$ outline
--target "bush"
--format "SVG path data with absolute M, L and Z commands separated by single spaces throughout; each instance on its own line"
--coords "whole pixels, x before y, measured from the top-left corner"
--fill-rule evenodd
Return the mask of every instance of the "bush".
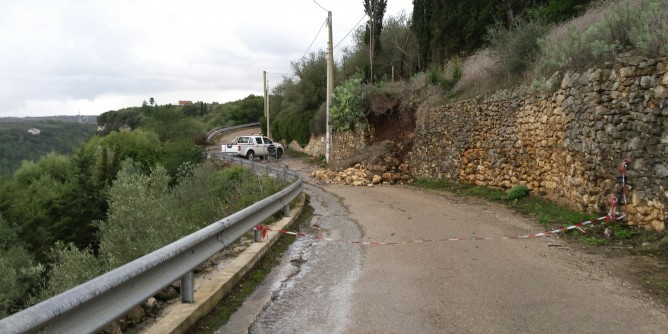
M 84 282 L 92 279 L 102 274 L 110 269 L 107 263 L 101 258 L 96 258 L 90 249 L 79 250 L 74 244 L 65 244 L 58 242 L 52 249 L 54 264 L 48 276 L 48 283 L 45 289 L 39 293 L 37 297 L 31 301 L 31 305 L 40 302 L 65 291 Z
M 480 50 L 463 61 L 461 73 L 462 71 L 461 79 L 457 82 L 453 88 L 453 92 L 460 95 L 460 97 L 469 97 L 483 94 L 488 92 L 495 91 L 498 87 L 499 77 L 499 71 L 497 69 L 497 64 L 500 60 L 498 58 L 498 53 L 488 48 Z
M 502 25 L 498 24 L 488 29 L 488 38 L 491 45 L 491 50 L 498 62 L 499 70 L 510 76 L 521 76 L 526 70 L 530 68 L 534 61 L 536 56 L 540 50 L 539 40 L 548 32 L 549 28 L 547 25 L 539 21 L 528 21 L 524 19 L 516 19 L 508 29 Z
M 462 77 L 462 66 L 463 62 L 462 58 L 458 57 L 452 57 L 447 63 L 444 67 L 442 71 L 438 69 L 433 69 L 428 73 L 427 82 L 432 85 L 440 86 L 442 88 L 447 91 L 452 89 Z
M 519 185 L 512 187 L 508 192 L 503 198 L 505 200 L 510 201 L 528 197 L 530 193 L 530 191 L 526 185 Z
M 29 302 L 31 295 L 37 286 L 45 269 L 42 265 L 35 263 L 29 253 L 21 246 L 14 245 L 6 249 L 0 249 L 0 317 L 4 317 L 19 309 L 25 304 Z M 0 239 L 3 239 L 0 246 L 4 248 L 9 240 L 6 235 L 1 235 Z M 0 224 L 3 232 L 7 232 L 5 224 L 0 216 Z M 12 243 L 16 244 L 16 240 L 11 240 Z

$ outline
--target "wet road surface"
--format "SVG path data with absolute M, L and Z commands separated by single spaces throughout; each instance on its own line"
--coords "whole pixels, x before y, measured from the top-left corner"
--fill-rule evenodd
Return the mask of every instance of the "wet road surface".
M 524 240 L 455 241 L 386 246 L 366 246 L 301 238 L 294 243 L 267 280 L 219 332 L 226 333 L 665 333 L 668 323 L 666 310 L 629 285 L 597 266 L 596 258 L 576 252 L 556 237 Z M 498 205 L 400 186 L 358 187 L 306 184 L 305 189 L 315 210 L 310 228 L 302 232 L 336 239 L 393 242 L 466 236 L 487 237 L 515 236 L 538 232 L 540 227 Z M 287 164 L 308 174 L 307 168 L 288 159 Z
M 219 333 L 343 333 L 349 324 L 351 299 L 354 283 L 358 277 L 364 251 L 360 245 L 321 242 L 308 238 L 299 238 L 282 257 L 281 264 L 274 268 L 268 279 L 264 283 L 230 320 L 227 325 L 220 329 Z M 315 210 L 309 226 L 301 232 L 313 235 L 325 235 L 331 238 L 346 240 L 358 240 L 362 237 L 360 228 L 356 222 L 351 220 L 349 212 L 342 204 L 340 199 L 318 187 L 306 184 L 305 191 L 309 196 L 311 205 Z

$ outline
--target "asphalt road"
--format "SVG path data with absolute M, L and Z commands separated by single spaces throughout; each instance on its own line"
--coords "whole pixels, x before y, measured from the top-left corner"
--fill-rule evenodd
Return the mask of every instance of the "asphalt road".
M 250 333 L 668 333 L 668 317 L 665 309 L 622 280 L 606 273 L 594 257 L 581 255 L 556 237 L 522 240 L 450 241 L 381 246 L 367 246 L 345 242 L 316 241 L 306 238 L 294 244 L 263 286 L 240 310 L 220 332 Z M 495 237 L 524 235 L 540 231 L 534 223 L 498 205 L 401 186 L 358 187 L 313 184 L 305 186 L 315 209 L 315 216 L 307 233 L 348 241 L 358 240 L 383 242 L 449 238 L 462 236 Z M 310 167 L 297 160 L 285 160 L 293 169 L 300 169 L 308 176 Z

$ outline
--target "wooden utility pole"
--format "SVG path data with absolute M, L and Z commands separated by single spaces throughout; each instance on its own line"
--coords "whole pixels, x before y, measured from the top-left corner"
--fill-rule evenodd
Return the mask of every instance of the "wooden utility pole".
M 332 12 L 328 10 L 328 42 L 327 77 L 326 107 L 326 152 L 325 157 L 328 164 L 330 160 L 331 140 L 331 131 L 329 123 L 329 118 L 331 102 L 334 86 L 334 69 L 333 46 L 332 23 Z
M 263 70 L 264 91 L 264 114 L 266 118 L 266 136 L 270 138 L 271 138 L 270 134 L 269 103 L 268 89 L 267 80 L 267 72 Z
M 375 48 L 375 25 L 374 20 L 375 16 L 374 12 L 375 6 L 375 1 L 371 0 L 370 3 L 371 9 L 371 13 L 369 23 L 369 40 L 370 74 L 370 83 L 373 84 L 373 63 Z

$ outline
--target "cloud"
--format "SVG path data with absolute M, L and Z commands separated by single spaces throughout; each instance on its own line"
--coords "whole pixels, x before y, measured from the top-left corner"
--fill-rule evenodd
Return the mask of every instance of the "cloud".
M 175 103 L 180 99 L 225 102 L 242 98 L 252 93 L 260 95 L 262 91 L 262 70 L 289 75 L 290 63 L 299 60 L 313 41 L 312 51 L 326 48 L 326 28 L 314 39 L 328 14 L 313 1 L 305 0 L 272 1 L 268 0 L 224 1 L 212 0 L 173 0 L 168 2 L 155 0 L 22 0 L 0 2 L 3 18 L 0 22 L 0 100 L 0 116 L 16 116 L 70 114 L 95 114 L 109 110 L 140 104 L 151 96 Z M 362 1 L 344 0 L 319 0 L 319 4 L 333 12 L 335 44 L 355 25 L 363 14 Z M 388 6 L 396 5 L 411 11 L 411 0 L 390 0 Z M 386 15 L 393 13 L 390 6 Z

